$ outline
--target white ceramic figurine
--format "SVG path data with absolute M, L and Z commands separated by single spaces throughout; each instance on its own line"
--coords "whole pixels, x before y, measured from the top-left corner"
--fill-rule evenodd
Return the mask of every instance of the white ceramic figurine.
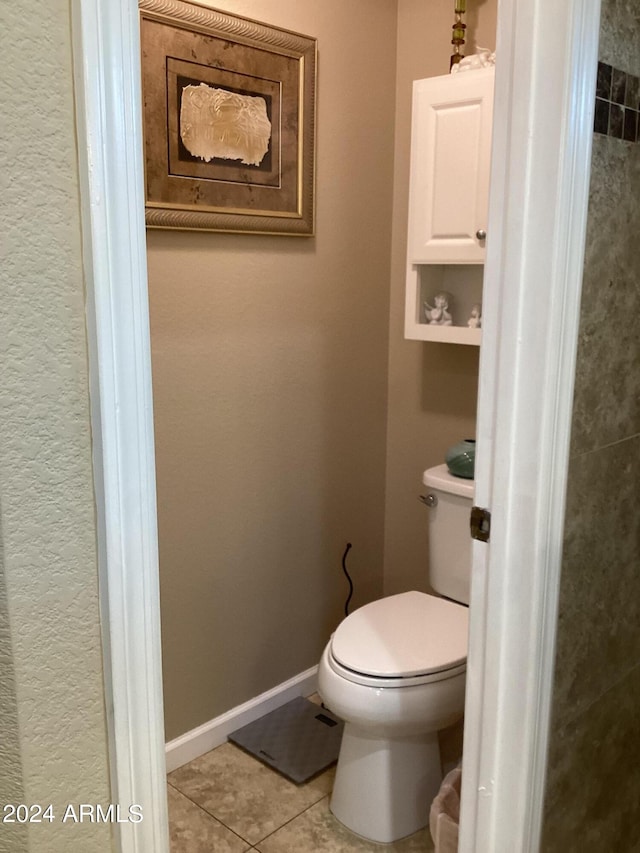
M 469 328 L 481 328 L 481 304 L 474 304 L 471 310 L 471 314 L 467 324 Z
M 425 317 L 428 324 L 441 325 L 452 325 L 452 315 L 448 312 L 450 294 L 443 292 L 438 292 L 434 298 L 434 304 L 432 307 L 426 300 L 424 303 Z

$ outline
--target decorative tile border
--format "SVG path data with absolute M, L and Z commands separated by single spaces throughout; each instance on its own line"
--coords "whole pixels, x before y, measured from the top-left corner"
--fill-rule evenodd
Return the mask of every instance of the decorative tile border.
M 639 113 L 640 107 L 640 78 L 615 68 L 602 62 L 598 62 L 594 127 L 594 132 L 633 142 L 640 141 Z

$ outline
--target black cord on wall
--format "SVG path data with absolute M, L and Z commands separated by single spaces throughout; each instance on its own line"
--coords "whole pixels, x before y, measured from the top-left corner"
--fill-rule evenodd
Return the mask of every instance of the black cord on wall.
M 353 583 L 346 567 L 346 559 L 349 552 L 352 547 L 352 543 L 348 542 L 342 557 L 342 568 L 349 584 L 349 593 L 344 606 L 345 616 L 349 616 L 349 605 L 354 589 Z

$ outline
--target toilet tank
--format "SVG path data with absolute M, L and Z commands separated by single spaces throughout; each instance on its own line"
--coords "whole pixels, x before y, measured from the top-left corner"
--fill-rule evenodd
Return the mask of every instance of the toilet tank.
M 436 500 L 428 499 L 428 513 L 429 535 L 429 581 L 434 591 L 450 599 L 468 605 L 470 600 L 471 556 L 470 513 L 473 503 L 475 481 L 452 476 L 444 464 L 426 470 L 422 476 L 427 496 L 432 495 Z

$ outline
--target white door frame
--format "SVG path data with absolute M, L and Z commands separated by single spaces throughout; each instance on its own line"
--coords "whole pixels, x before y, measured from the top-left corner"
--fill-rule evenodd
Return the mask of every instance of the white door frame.
M 485 291 L 478 433 L 477 503 L 492 510 L 493 526 L 490 546 L 475 543 L 460 853 L 532 853 L 538 849 L 543 798 L 574 367 L 585 230 L 600 0 L 500 0 L 493 165 Z M 135 0 L 72 0 L 87 301 L 105 673 L 114 802 L 143 804 L 144 822 L 117 826 L 120 853 L 168 853 L 165 789 L 153 425 L 145 244 L 138 16 Z
M 144 211 L 138 11 L 135 0 L 72 0 L 72 15 L 85 278 L 87 294 L 87 316 L 95 488 L 98 529 L 98 556 L 106 706 L 109 732 L 112 799 L 113 803 L 143 805 L 143 821 L 137 824 L 114 824 L 115 845 L 119 853 L 169 853 L 164 743 L 154 447 Z
M 485 276 L 477 438 L 476 504 L 491 510 L 492 526 L 490 544 L 474 543 L 466 704 L 460 853 L 521 853 L 539 850 L 553 681 L 557 611 L 563 539 L 565 497 L 587 212 L 601 0 L 500 0 L 488 240 Z

